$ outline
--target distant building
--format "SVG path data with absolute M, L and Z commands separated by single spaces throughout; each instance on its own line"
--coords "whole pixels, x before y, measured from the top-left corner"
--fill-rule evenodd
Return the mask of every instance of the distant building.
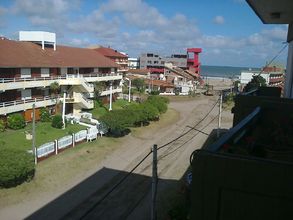
M 117 64 L 119 65 L 118 72 L 123 73 L 127 71 L 128 69 L 128 57 L 125 53 L 119 52 L 116 50 L 109 47 L 103 47 L 99 46 L 97 47 L 91 47 L 91 49 L 93 49 L 101 54 L 106 57 L 109 58 Z
M 281 87 L 283 90 L 284 84 L 284 68 L 282 68 L 274 66 L 268 66 L 261 69 L 263 70 L 260 71 L 243 71 L 241 72 L 240 81 L 241 86 L 243 89 L 245 85 L 251 81 L 252 77 L 259 74 L 266 80 L 266 84 L 271 87 Z
M 137 58 L 128 58 L 128 68 L 131 69 L 139 69 L 140 67 L 139 63 L 139 59 Z
M 147 53 L 141 54 L 140 58 L 140 68 L 142 69 L 146 69 L 144 68 L 150 69 L 152 74 L 160 74 L 164 73 L 165 65 L 165 63 L 169 63 L 184 70 L 188 69 L 192 72 L 196 74 L 200 74 L 200 68 L 199 55 L 202 51 L 202 49 L 200 48 L 188 48 L 186 52 L 186 54 L 173 54 L 169 56 L 164 57 L 157 54 L 151 53 Z

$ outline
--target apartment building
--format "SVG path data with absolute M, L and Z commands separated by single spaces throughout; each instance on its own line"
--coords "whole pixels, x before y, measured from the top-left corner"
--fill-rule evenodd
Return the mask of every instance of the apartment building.
M 240 79 L 241 87 L 244 88 L 244 87 L 247 83 L 251 81 L 252 77 L 259 74 L 266 80 L 266 84 L 271 87 L 279 87 L 283 89 L 284 87 L 284 77 L 285 73 L 284 68 L 282 68 L 274 66 L 266 66 L 260 71 L 242 71 L 241 74 Z
M 62 101 L 65 93 L 66 113 L 78 114 L 84 109 L 92 109 L 94 106 L 93 100 L 94 96 L 94 82 L 107 82 L 107 86 L 104 91 L 99 92 L 102 97 L 106 97 L 110 94 L 119 93 L 123 91 L 119 84 L 123 76 L 117 72 L 118 65 L 111 60 L 91 49 L 70 47 L 66 46 L 56 45 L 56 40 L 53 33 L 43 32 L 30 32 L 23 34 L 20 33 L 20 41 L 15 41 L 2 38 L 0 40 L 0 117 L 4 117 L 15 112 L 22 112 L 27 122 L 32 119 L 32 105 L 35 103 L 37 118 L 41 107 L 47 107 L 53 114 L 56 109 L 55 105 Z M 52 91 L 52 84 L 60 85 L 57 91 Z
M 128 57 L 126 54 L 119 52 L 118 51 L 113 49 L 109 47 L 104 47 L 98 46 L 100 47 L 92 47 L 92 49 L 93 49 L 99 53 L 115 62 L 119 67 L 118 68 L 118 72 L 124 73 L 129 69 L 128 64 Z

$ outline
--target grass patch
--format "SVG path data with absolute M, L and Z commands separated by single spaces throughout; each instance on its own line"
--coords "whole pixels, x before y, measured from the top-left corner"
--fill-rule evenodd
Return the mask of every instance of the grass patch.
M 26 182 L 16 187 L 8 189 L 0 189 L 0 207 L 4 207 L 10 205 L 20 203 L 30 197 L 40 197 L 48 195 L 53 192 L 56 192 L 56 189 L 69 184 L 75 179 L 79 179 L 89 171 L 89 167 L 96 167 L 98 163 L 121 144 L 121 140 L 113 138 L 104 137 L 95 142 L 83 143 L 65 151 L 57 155 L 51 157 L 39 163 L 36 167 L 36 171 L 34 179 L 29 182 Z
M 86 128 L 84 126 L 76 124 L 72 125 L 73 124 L 68 124 L 64 130 L 55 128 L 52 127 L 50 122 L 39 122 L 37 123 L 36 124 L 36 146 L 39 146 L 43 144 L 54 140 L 62 137 L 71 133 L 79 131 Z M 26 137 L 25 133 L 26 131 L 31 132 L 32 130 L 32 125 L 30 122 L 24 129 L 16 130 L 11 130 L 9 129 L 5 131 L 0 133 L 0 147 L 13 148 L 13 149 L 26 150 L 30 150 L 32 146 L 32 140 L 27 140 Z

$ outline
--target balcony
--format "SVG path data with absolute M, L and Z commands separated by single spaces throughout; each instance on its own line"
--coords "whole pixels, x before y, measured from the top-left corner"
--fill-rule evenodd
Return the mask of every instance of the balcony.
M 113 86 L 112 90 L 112 94 L 117 93 L 122 93 L 122 87 L 119 86 L 115 87 Z M 110 88 L 107 88 L 107 89 L 101 92 L 100 96 L 105 96 L 110 95 L 111 91 L 110 93 Z
M 56 101 L 61 97 L 59 96 L 55 97 L 47 96 L 43 96 L 45 97 L 32 98 L 34 99 L 17 100 L 8 102 L 4 102 L 0 103 L 0 115 L 4 115 L 15 112 L 24 111 L 28 109 L 32 109 L 32 105 L 35 104 L 36 106 L 36 108 L 44 107 L 54 105 L 58 102 Z
M 87 84 L 88 82 L 107 81 L 114 80 L 118 80 L 122 79 L 122 75 L 118 73 L 92 73 L 88 74 L 79 74 L 71 75 L 69 74 L 60 76 L 48 77 L 42 77 L 20 78 L 0 78 L 0 91 L 31 88 L 38 87 L 46 87 L 50 86 L 50 84 L 56 81 L 61 85 L 80 85 L 84 84 L 85 88 L 89 88 L 88 89 L 93 91 L 93 87 L 91 90 L 91 85 Z
M 207 144 L 200 150 L 195 151 L 192 155 L 192 173 L 193 177 L 192 186 L 192 208 L 191 219 L 207 219 L 211 220 L 222 219 L 292 219 L 293 195 L 292 185 L 293 181 L 293 140 L 292 136 L 293 128 L 292 118 L 293 106 L 293 99 L 280 98 L 280 88 L 265 87 L 242 95 L 238 95 L 235 100 L 233 127 L 212 144 Z

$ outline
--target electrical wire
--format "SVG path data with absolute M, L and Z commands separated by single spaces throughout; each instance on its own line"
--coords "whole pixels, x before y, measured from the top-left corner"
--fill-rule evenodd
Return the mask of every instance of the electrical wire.
M 269 66 L 270 66 L 270 63 L 271 65 L 273 61 L 285 50 L 288 45 L 288 43 L 286 43 L 281 49 L 271 60 L 268 64 L 267 63 L 263 69 L 262 67 L 262 69 L 258 74 L 259 77 L 263 71 L 264 73 L 264 69 Z
M 137 165 L 122 178 L 98 201 L 89 209 L 82 215 L 80 219 L 83 219 L 90 213 L 100 204 L 117 188 L 136 170 L 152 153 L 152 151 L 150 151 Z M 195 125 L 186 132 L 169 142 L 163 145 L 156 149 L 158 150 L 169 145 L 177 140 L 182 137 L 189 133 L 190 131 L 194 130 L 196 126 L 198 126 L 201 122 L 205 120 L 215 107 L 219 100 L 218 98 L 217 100 L 207 114 Z M 186 143 L 188 142 L 185 142 L 181 147 Z M 199 131 L 196 135 L 199 133 L 200 133 Z
M 83 219 L 91 212 L 101 203 L 111 194 L 114 190 L 128 178 L 142 163 L 143 162 L 148 158 L 148 156 L 152 154 L 152 151 L 150 151 L 137 165 L 122 178 L 121 178 L 119 182 L 114 185 L 102 198 L 98 201 L 89 209 L 79 218 L 82 219 Z
M 157 148 L 159 149 L 156 150 L 159 150 L 167 146 L 176 141 L 190 132 L 195 128 L 203 121 L 205 120 L 215 107 L 216 105 L 219 101 L 219 99 L 217 99 L 217 100 L 212 107 L 208 112 L 198 123 L 188 130 L 182 134 L 172 140 L 165 144 Z

